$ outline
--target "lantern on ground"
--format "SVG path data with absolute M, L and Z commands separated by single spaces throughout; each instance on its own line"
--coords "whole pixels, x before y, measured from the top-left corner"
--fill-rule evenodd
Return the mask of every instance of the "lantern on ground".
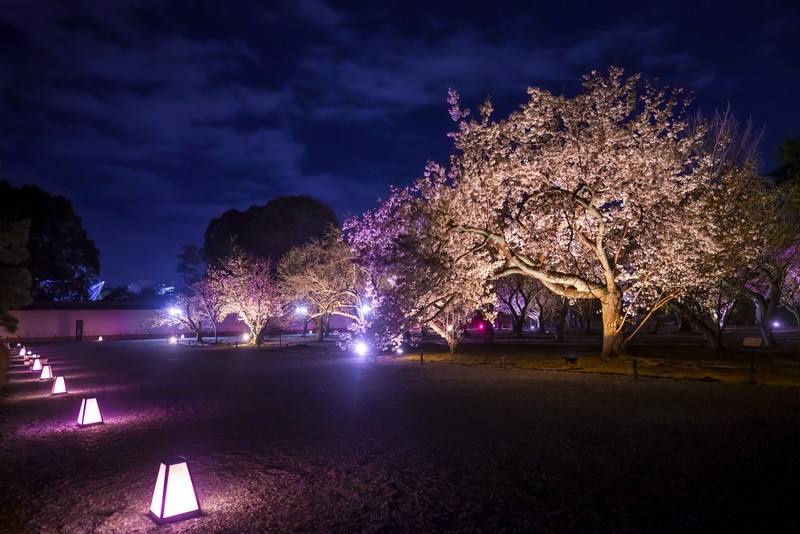
M 84 398 L 82 400 L 77 422 L 77 426 L 87 426 L 95 424 L 102 424 L 103 421 L 96 398 Z
M 54 378 L 53 377 L 52 370 L 50 365 L 43 365 L 41 371 L 40 380 L 45 380 Z
M 36 371 L 41 371 L 42 369 L 42 364 L 39 358 L 35 358 L 32 365 L 31 370 L 35 372 Z
M 101 342 L 103 341 L 103 337 L 101 336 L 99 336 L 98 341 L 102 341 Z
M 181 456 L 174 456 L 160 463 L 149 514 L 156 523 L 161 524 L 188 518 L 202 514 L 190 474 L 187 459 Z
M 26 354 L 26 350 L 24 347 L 20 349 L 19 354 L 24 357 Z
M 64 376 L 56 376 L 51 391 L 51 395 L 63 394 L 67 393 Z

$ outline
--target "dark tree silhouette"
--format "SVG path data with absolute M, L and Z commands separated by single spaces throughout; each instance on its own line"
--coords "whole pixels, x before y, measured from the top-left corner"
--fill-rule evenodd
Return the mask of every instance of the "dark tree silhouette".
M 176 268 L 176 272 L 179 276 L 179 284 L 178 291 L 182 291 L 202 277 L 203 250 L 198 248 L 196 245 L 184 244 L 182 250 L 178 255 L 179 262 Z
M 26 220 L 7 223 L 0 222 L 0 326 L 10 333 L 16 332 L 18 320 L 10 311 L 30 303 L 31 299 L 28 291 L 32 282 L 30 272 L 23 266 L 28 258 L 27 247 L 29 222 Z
M 263 206 L 252 206 L 245 213 L 234 209 L 226 212 L 219 218 L 212 219 L 205 233 L 204 257 L 209 267 L 218 265 L 222 259 L 228 257 L 236 246 L 258 258 L 270 259 L 276 264 L 288 250 L 305 243 L 314 238 L 322 238 L 331 225 L 339 226 L 338 220 L 333 210 L 327 205 L 309 196 L 278 197 Z
M 28 244 L 29 260 L 28 266 L 33 278 L 32 296 L 36 300 L 84 300 L 88 298 L 88 289 L 99 277 L 99 252 L 94 243 L 88 236 L 70 201 L 62 196 L 54 196 L 35 186 L 29 185 L 14 188 L 6 181 L 0 181 L 0 223 L 24 220 L 30 220 L 30 232 Z

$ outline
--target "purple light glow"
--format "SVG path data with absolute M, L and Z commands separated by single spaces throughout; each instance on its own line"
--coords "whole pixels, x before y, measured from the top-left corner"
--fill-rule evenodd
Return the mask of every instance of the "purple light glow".
M 159 469 L 150 507 L 150 516 L 158 524 L 186 518 L 201 514 L 199 502 L 194 488 L 186 459 L 180 456 L 176 456 L 161 463 Z

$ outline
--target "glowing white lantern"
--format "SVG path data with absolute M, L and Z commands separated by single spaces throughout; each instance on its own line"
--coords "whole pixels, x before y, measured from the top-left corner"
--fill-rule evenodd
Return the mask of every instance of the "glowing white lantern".
M 356 343 L 354 348 L 357 355 L 363 358 L 365 357 L 368 351 L 368 346 L 363 342 L 360 341 Z
M 250 334 L 248 333 L 244 333 L 242 336 L 242 338 L 244 342 L 248 342 L 250 339 Z
M 102 341 L 101 342 L 103 341 L 103 337 L 101 336 L 99 336 L 98 341 Z
M 51 392 L 51 395 L 62 394 L 66 394 L 67 392 L 64 376 L 56 376 L 53 385 Z
M 53 377 L 52 371 L 50 365 L 44 365 L 43 367 L 42 365 L 40 380 L 52 379 Z
M 185 339 L 185 335 L 183 334 L 181 334 L 180 337 L 180 339 Z
M 177 337 L 173 336 L 169 339 L 170 344 L 177 344 Z
M 25 356 L 26 354 L 26 350 L 23 346 L 23 348 L 21 348 L 19 353 L 21 356 Z
M 96 424 L 102 424 L 103 421 L 96 398 L 91 398 L 87 399 L 85 397 L 82 401 L 77 421 L 77 426 L 86 426 Z
M 34 371 L 41 371 L 42 369 L 42 364 L 40 359 L 36 357 L 33 361 L 33 364 L 31 370 Z
M 187 459 L 181 456 L 175 456 L 161 462 L 158 473 L 150 508 L 149 516 L 158 524 L 189 518 L 201 514 L 199 502 L 191 479 Z

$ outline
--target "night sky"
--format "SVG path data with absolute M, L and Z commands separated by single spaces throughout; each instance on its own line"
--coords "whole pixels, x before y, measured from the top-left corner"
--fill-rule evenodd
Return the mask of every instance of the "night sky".
M 201 244 L 208 222 L 230 208 L 245 209 L 282 195 L 309 194 L 331 205 L 341 217 L 361 213 L 389 192 L 389 184 L 403 186 L 422 173 L 427 159 L 447 160 L 451 123 L 446 102 L 448 86 L 458 89 L 466 105 L 474 108 L 490 94 L 499 118 L 527 100 L 526 87 L 533 85 L 574 96 L 582 74 L 614 64 L 689 90 L 706 114 L 730 104 L 736 116 L 766 129 L 762 144 L 765 171 L 773 167 L 775 146 L 800 126 L 800 3 L 791 0 L 732 3 L 692 1 L 648 2 L 514 2 L 495 0 L 470 8 L 459 2 L 288 0 L 282 2 L 102 0 L 60 2 L 49 0 L 2 0 L 0 10 L 0 175 L 15 185 L 30 183 L 70 199 L 101 252 L 101 276 L 109 286 L 136 281 L 171 282 L 182 243 Z

